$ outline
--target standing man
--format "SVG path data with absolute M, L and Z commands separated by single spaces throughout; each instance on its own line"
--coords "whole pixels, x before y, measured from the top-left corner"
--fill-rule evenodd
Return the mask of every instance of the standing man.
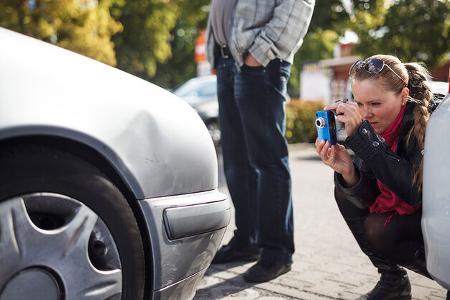
M 218 251 L 212 262 L 214 264 L 243 261 L 258 261 L 244 275 L 244 279 L 249 282 L 263 282 L 271 280 L 290 270 L 294 251 L 293 228 L 293 212 L 291 194 L 291 181 L 289 168 L 287 143 L 284 136 L 285 130 L 285 117 L 284 106 L 291 64 L 295 53 L 301 45 L 313 14 L 314 0 L 212 0 L 211 12 L 209 18 L 207 38 L 207 58 L 217 71 L 217 80 L 219 107 L 219 116 L 222 134 L 221 140 L 225 174 L 229 190 L 235 209 L 235 222 L 236 228 L 232 240 Z

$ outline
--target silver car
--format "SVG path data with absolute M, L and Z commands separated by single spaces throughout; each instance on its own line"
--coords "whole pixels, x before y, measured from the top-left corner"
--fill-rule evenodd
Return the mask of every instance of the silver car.
M 118 70 L 58 47 L 0 28 L 0 299 L 188 299 L 194 296 L 196 287 L 210 263 L 222 239 L 230 218 L 230 201 L 218 191 L 218 170 L 215 150 L 205 126 L 194 110 L 176 96 L 154 85 Z
M 423 210 L 422 223 L 422 228 L 425 244 L 427 268 L 432 277 L 440 284 L 448 290 L 450 290 L 450 186 L 449 182 L 450 174 L 450 141 L 449 137 L 450 127 L 450 94 L 448 94 L 449 87 L 447 84 L 447 96 L 443 101 L 436 109 L 432 115 L 427 125 L 424 158 Z

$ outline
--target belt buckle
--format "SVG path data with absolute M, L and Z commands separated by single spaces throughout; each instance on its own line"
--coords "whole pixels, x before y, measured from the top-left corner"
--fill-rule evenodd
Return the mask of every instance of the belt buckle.
M 220 51 L 223 58 L 229 58 L 229 55 L 224 53 L 226 52 L 224 51 L 227 47 L 224 45 L 222 46 L 220 46 Z

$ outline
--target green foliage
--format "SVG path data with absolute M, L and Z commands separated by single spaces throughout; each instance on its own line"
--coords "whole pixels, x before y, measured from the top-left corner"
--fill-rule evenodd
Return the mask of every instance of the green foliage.
M 117 22 L 113 20 L 109 12 L 110 4 L 109 0 L 90 1 L 64 0 L 55 1 L 45 0 L 36 0 L 33 6 L 29 1 L 5 0 L 0 3 L 0 26 L 2 26 L 37 38 L 85 55 L 97 60 L 113 65 L 115 65 L 115 54 L 111 38 L 113 34 L 121 30 L 121 25 Z
M 342 35 L 344 33 L 345 29 L 344 25 L 349 16 L 341 0 L 316 0 L 312 19 L 309 28 L 307 35 L 312 32 L 319 30 L 323 31 L 326 30 L 331 30 L 335 31 L 338 35 Z
M 386 0 L 377 2 L 376 11 L 372 12 L 361 11 L 355 14 L 349 23 L 349 28 L 357 33 L 360 41 L 355 50 L 364 57 L 378 53 L 391 54 L 398 56 L 403 61 L 419 61 L 423 62 L 430 68 L 434 67 L 445 59 L 449 50 L 448 43 L 449 39 L 450 19 L 448 12 L 450 11 L 450 2 L 446 0 L 442 1 L 434 0 L 401 0 L 391 1 Z
M 303 44 L 299 51 L 295 55 L 293 64 L 291 70 L 291 76 L 288 85 L 288 93 L 294 97 L 298 97 L 300 84 L 300 75 L 303 64 L 309 62 L 333 57 L 333 49 L 344 29 L 341 25 L 348 19 L 348 15 L 345 10 L 340 0 L 317 0 L 315 6 L 313 16 L 307 33 L 304 39 Z
M 172 56 L 166 63 L 158 63 L 156 75 L 152 77 L 152 81 L 161 86 L 169 88 L 175 88 L 189 79 L 196 76 L 196 64 L 194 60 L 195 43 L 194 42 L 200 31 L 206 28 L 210 0 L 197 0 L 195 1 L 185 1 L 181 3 L 181 14 L 178 19 L 175 27 L 172 31 L 170 44 L 172 51 Z
M 344 8 L 341 1 L 337 0 L 328 1 L 322 0 L 317 0 L 313 17 L 307 34 L 302 47 L 296 55 L 289 84 L 289 93 L 293 96 L 297 95 L 299 88 L 299 78 L 303 63 L 331 58 L 333 54 L 333 47 L 346 30 L 352 31 L 357 34 L 359 41 L 354 50 L 355 54 L 365 57 L 378 53 L 391 54 L 398 56 L 402 61 L 417 61 L 424 62 L 428 68 L 432 68 L 443 62 L 448 56 L 449 46 L 448 46 L 450 26 L 450 1 L 446 0 L 352 0 L 352 9 L 347 12 Z
M 297 100 L 293 100 L 286 104 L 286 136 L 288 143 L 310 143 L 314 142 L 317 136 L 317 133 L 315 125 L 315 112 L 324 108 L 324 104 L 320 102 L 306 101 Z
M 123 26 L 123 31 L 116 35 L 114 39 L 116 46 L 115 50 L 119 68 L 133 74 L 147 79 L 156 73 L 157 64 L 166 62 L 171 56 L 171 52 L 170 39 L 172 30 L 180 13 L 180 4 L 183 0 L 129 0 L 127 1 L 115 1 L 112 10 L 115 16 Z
M 112 65 L 117 64 L 119 68 L 168 88 L 174 88 L 190 78 L 196 76 L 196 65 L 194 61 L 194 43 L 199 31 L 205 29 L 211 0 L 56 0 L 0 0 L 0 26 L 8 28 L 58 45 Z M 423 61 L 430 69 L 447 58 L 450 24 L 450 0 L 316 0 L 314 14 L 302 47 L 295 57 L 289 84 L 289 94 L 294 97 L 298 95 L 301 68 L 304 63 L 332 58 L 334 46 L 347 30 L 353 31 L 359 36 L 359 42 L 355 49 L 357 54 L 365 57 L 377 53 L 397 54 L 403 61 Z

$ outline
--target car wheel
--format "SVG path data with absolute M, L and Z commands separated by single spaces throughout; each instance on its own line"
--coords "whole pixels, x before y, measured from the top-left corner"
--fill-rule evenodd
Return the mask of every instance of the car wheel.
M 220 145 L 221 135 L 220 125 L 219 124 L 217 120 L 212 120 L 214 121 L 209 121 L 206 126 L 212 139 L 215 146 L 216 146 Z
M 117 188 L 95 167 L 74 155 L 47 147 L 22 145 L 0 149 L 0 300 L 31 299 L 143 299 L 145 266 L 143 245 L 136 220 L 125 198 Z

